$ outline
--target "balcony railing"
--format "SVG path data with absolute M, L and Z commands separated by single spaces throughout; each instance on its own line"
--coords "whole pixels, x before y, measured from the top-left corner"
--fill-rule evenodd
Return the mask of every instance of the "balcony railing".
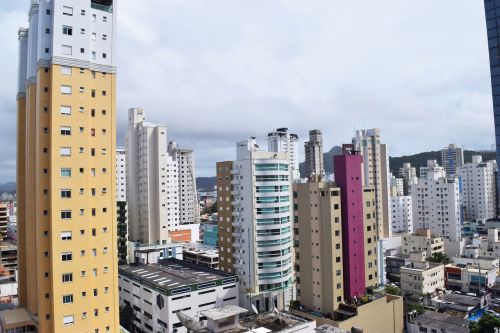
M 110 6 L 108 6 L 100 4 L 93 2 L 91 2 L 91 8 L 107 12 L 112 13 L 113 11 L 112 5 Z

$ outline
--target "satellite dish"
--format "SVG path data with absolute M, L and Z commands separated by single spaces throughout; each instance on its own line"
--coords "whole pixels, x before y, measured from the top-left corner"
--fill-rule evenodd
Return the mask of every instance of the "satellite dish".
M 255 306 L 254 304 L 251 304 L 252 309 L 257 316 L 259 313 L 259 312 Z
M 200 322 L 189 316 L 177 310 L 176 314 L 178 318 L 182 325 L 186 328 L 188 332 L 202 333 L 206 333 L 209 332 L 206 327 L 203 326 Z

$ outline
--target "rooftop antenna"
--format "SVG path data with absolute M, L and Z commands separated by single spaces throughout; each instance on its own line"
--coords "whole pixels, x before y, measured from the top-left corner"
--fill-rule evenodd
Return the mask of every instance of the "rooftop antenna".
M 197 320 L 185 314 L 180 311 L 176 311 L 176 314 L 178 318 L 182 325 L 186 328 L 188 333 L 207 333 L 209 332 L 206 327 L 205 327 Z

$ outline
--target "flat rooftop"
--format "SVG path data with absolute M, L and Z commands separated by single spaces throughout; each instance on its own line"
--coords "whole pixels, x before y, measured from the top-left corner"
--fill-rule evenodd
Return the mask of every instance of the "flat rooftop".
M 340 328 L 335 327 L 328 325 L 325 324 L 325 325 L 318 326 L 315 330 L 315 332 L 322 333 L 350 333 L 350 331 L 340 329 Z
M 0 312 L 0 320 L 4 326 L 4 327 L 8 327 L 12 325 L 35 325 L 35 321 L 32 318 L 27 310 L 23 308 L 15 308 L 17 309 L 6 310 Z
M 119 266 L 119 275 L 122 277 L 128 277 L 140 283 L 147 284 L 166 290 L 175 289 L 189 286 L 202 284 L 208 282 L 214 282 L 220 280 L 227 280 L 226 283 L 234 283 L 238 281 L 236 275 L 229 274 L 221 271 L 198 265 L 193 264 L 177 259 L 172 258 L 170 259 L 161 260 L 157 263 L 153 264 L 132 264 Z
M 482 300 L 478 297 L 471 296 L 459 294 L 449 293 L 451 294 L 446 294 L 441 297 L 442 300 L 448 302 L 464 305 L 471 306 L 476 306 L 480 304 Z
M 427 311 L 419 316 L 412 319 L 411 320 L 412 323 L 421 324 L 428 327 L 436 328 L 443 332 L 466 333 L 470 333 L 470 329 L 468 327 L 468 322 L 467 320 L 451 316 L 447 314 L 436 312 L 431 311 Z
M 244 313 L 248 312 L 249 311 L 245 309 L 235 305 L 225 305 L 223 306 L 202 311 L 201 310 L 201 315 L 205 316 L 206 317 L 215 321 L 223 319 Z

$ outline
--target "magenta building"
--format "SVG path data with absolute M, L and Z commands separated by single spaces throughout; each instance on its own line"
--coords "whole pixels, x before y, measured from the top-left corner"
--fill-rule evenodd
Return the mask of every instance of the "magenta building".
M 357 297 L 364 296 L 365 290 L 364 227 L 363 202 L 362 167 L 362 156 L 357 152 L 345 148 L 343 155 L 334 156 L 334 169 L 335 181 L 337 185 L 341 190 L 342 241 L 343 253 L 344 298 L 347 300 Z

